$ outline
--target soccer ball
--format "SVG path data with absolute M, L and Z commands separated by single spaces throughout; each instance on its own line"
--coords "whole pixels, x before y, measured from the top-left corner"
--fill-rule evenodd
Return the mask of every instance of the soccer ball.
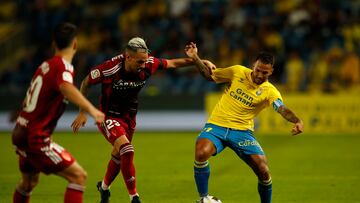
M 221 200 L 213 196 L 209 196 L 209 195 L 207 196 L 202 198 L 197 202 L 200 203 L 222 203 Z

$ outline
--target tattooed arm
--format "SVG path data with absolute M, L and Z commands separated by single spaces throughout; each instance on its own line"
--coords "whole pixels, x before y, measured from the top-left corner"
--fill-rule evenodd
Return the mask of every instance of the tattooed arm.
M 87 117 L 85 111 L 81 107 L 78 115 L 75 119 L 71 125 L 73 132 L 78 132 L 78 130 L 84 126 L 87 122 Z M 81 84 L 80 91 L 85 97 L 87 97 L 89 88 L 89 82 L 88 84 L 89 78 L 89 76 L 86 76 L 82 82 Z
M 198 51 L 195 43 L 192 42 L 188 45 L 186 45 L 185 51 L 188 57 L 192 58 L 194 63 L 201 74 L 204 78 L 210 81 L 214 81 L 213 80 L 211 76 L 212 73 L 211 70 L 214 67 L 209 67 L 209 63 L 205 64 L 203 60 L 201 60 L 197 53 Z M 211 62 L 210 66 L 212 64 Z
M 284 118 L 288 121 L 291 122 L 295 124 L 293 128 L 292 129 L 292 134 L 295 135 L 299 134 L 299 133 L 303 132 L 303 128 L 304 128 L 302 120 L 297 117 L 291 110 L 286 107 L 286 106 L 283 105 L 278 108 L 278 114 L 279 112 L 282 116 Z

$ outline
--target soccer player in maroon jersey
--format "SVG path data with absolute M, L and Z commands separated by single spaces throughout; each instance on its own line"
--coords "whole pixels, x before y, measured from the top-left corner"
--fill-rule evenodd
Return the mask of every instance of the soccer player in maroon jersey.
M 97 84 L 102 84 L 102 91 L 100 105 L 100 109 L 106 114 L 105 123 L 97 126 L 108 141 L 113 145 L 112 156 L 108 164 L 107 170 L 103 181 L 98 183 L 97 187 L 101 194 L 101 203 L 108 203 L 110 194 L 109 186 L 121 170 L 132 203 L 136 203 L 140 202 L 139 196 L 136 190 L 135 179 L 135 168 L 133 163 L 134 151 L 131 141 L 135 130 L 136 122 L 136 116 L 138 108 L 138 95 L 140 91 L 145 84 L 147 79 L 158 69 L 164 69 L 181 67 L 194 64 L 190 58 L 169 59 L 171 60 L 156 58 L 149 55 L 149 51 L 145 42 L 142 38 L 136 37 L 128 42 L 125 53 L 117 56 L 93 68 L 90 73 L 83 81 L 80 90 L 86 96 L 88 87 Z M 74 121 L 72 125 L 74 132 L 86 124 L 86 116 L 81 109 L 78 116 Z
M 55 174 L 64 178 L 69 182 L 64 197 L 64 203 L 83 203 L 83 192 L 87 174 L 85 170 L 78 164 L 72 155 L 59 145 L 51 140 L 51 136 L 61 115 L 62 115 L 69 100 L 83 109 L 91 115 L 97 123 L 103 123 L 105 115 L 93 106 L 80 92 L 73 84 L 73 79 L 74 71 L 71 63 L 77 48 L 77 41 L 76 39 L 77 29 L 75 25 L 68 23 L 62 23 L 55 28 L 54 36 L 55 52 L 55 56 L 41 64 L 36 71 L 33 77 L 25 98 L 14 129 L 12 135 L 12 141 L 19 156 L 19 166 L 22 176 L 20 181 L 17 186 L 13 196 L 13 203 L 26 203 L 30 201 L 31 190 L 38 184 L 40 172 L 47 174 Z

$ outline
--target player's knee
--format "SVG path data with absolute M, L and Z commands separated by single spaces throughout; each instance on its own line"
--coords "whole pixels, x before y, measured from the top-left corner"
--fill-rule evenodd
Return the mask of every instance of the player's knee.
M 87 173 L 84 169 L 80 169 L 76 171 L 75 170 L 74 174 L 70 180 L 71 183 L 75 183 L 81 185 L 85 185 L 87 178 Z
M 39 182 L 38 179 L 36 179 L 31 181 L 30 180 L 30 184 L 29 191 L 30 191 L 34 189 L 38 183 Z
M 268 168 L 267 164 L 263 163 L 264 164 L 260 164 L 258 168 L 258 176 L 259 180 L 265 181 L 270 179 L 270 175 L 269 166 Z
M 121 148 L 127 144 L 131 144 L 130 143 L 126 136 L 125 135 L 118 137 L 114 142 L 113 146 L 113 150 L 112 154 L 115 154 L 120 152 Z
M 114 146 L 111 153 L 112 160 L 113 159 L 119 160 L 120 159 L 120 155 L 119 151 L 116 150 Z
M 25 192 L 30 192 L 35 188 L 39 181 L 39 179 L 35 177 L 36 178 L 28 179 L 30 180 L 22 179 L 20 182 L 18 186 L 19 188 L 20 189 Z
M 196 150 L 195 154 L 195 158 L 197 161 L 201 161 L 202 162 L 208 160 L 211 155 L 211 150 L 209 148 L 201 147 L 197 147 Z
M 213 144 L 210 140 L 206 139 L 199 139 L 196 143 L 195 155 L 195 159 L 202 162 L 208 160 L 216 151 L 216 150 Z
M 88 175 L 86 171 L 84 170 L 82 170 L 79 175 L 79 180 L 83 186 L 84 184 L 85 186 L 85 183 L 87 179 Z

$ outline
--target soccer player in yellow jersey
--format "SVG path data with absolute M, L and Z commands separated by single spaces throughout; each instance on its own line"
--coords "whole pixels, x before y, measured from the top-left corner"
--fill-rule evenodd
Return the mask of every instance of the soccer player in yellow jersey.
M 209 158 L 218 154 L 226 147 L 230 148 L 244 161 L 250 166 L 258 178 L 258 190 L 260 197 L 262 203 L 270 203 L 272 194 L 272 182 L 266 157 L 260 145 L 253 135 L 254 125 L 253 118 L 262 110 L 266 107 L 271 106 L 284 118 L 290 122 L 295 123 L 291 134 L 296 135 L 303 131 L 303 122 L 288 108 L 283 103 L 282 98 L 279 92 L 267 79 L 273 73 L 274 58 L 271 54 L 265 53 L 260 53 L 257 57 L 252 70 L 240 65 L 236 65 L 225 68 L 208 67 L 202 62 L 197 53 L 198 51 L 195 43 L 190 43 L 185 49 L 187 55 L 194 60 L 194 62 L 202 75 L 207 79 L 219 83 L 227 83 L 228 85 L 219 101 L 213 111 L 208 121 L 197 139 L 196 143 L 194 169 L 195 182 L 200 196 L 200 202 L 205 202 L 205 200 L 211 198 L 208 194 L 208 180 L 210 175 Z

